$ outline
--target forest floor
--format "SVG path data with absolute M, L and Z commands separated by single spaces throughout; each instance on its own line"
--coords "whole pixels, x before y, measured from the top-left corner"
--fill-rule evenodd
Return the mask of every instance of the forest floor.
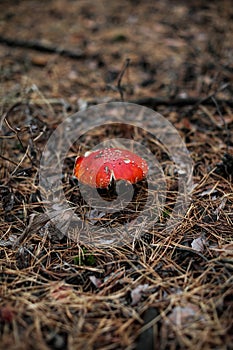
M 233 82 L 233 10 L 231 1 L 167 0 L 155 2 L 144 0 L 110 2 L 106 0 L 91 1 L 55 0 L 42 1 L 36 0 L 12 1 L 0 2 L 0 269 L 0 349 L 18 350 L 73 349 L 129 350 L 158 349 L 233 349 Z M 144 181 L 137 186 L 142 189 L 128 208 L 113 215 L 93 208 L 82 197 L 78 182 L 72 175 L 76 156 L 110 138 L 132 139 L 145 147 L 155 156 L 166 181 L 166 200 L 157 217 L 148 227 L 136 219 L 145 209 L 140 207 L 140 196 L 153 192 Z M 65 229 L 55 223 L 63 221 L 65 226 L 69 218 L 61 203 L 52 203 L 56 216 L 54 223 L 48 215 L 49 195 L 44 194 L 40 175 L 42 171 L 41 159 L 58 156 L 57 146 L 45 149 L 47 143 L 60 124 L 70 119 L 71 135 L 64 130 L 64 142 L 70 142 L 63 165 L 61 185 L 66 204 L 74 210 L 82 225 Z M 171 155 L 179 146 L 171 143 L 169 130 L 175 130 L 186 146 L 193 165 L 192 182 L 189 193 L 190 200 L 177 225 L 168 228 L 167 222 L 173 214 L 175 200 L 180 190 L 175 164 L 176 158 Z M 105 124 L 94 128 L 104 102 L 118 102 L 123 100 L 137 104 L 135 119 L 142 127 L 129 125 L 127 116 L 110 127 Z M 72 233 L 81 234 L 85 228 L 96 236 L 108 226 L 121 234 L 126 232 L 126 222 L 135 233 L 134 240 L 108 246 L 75 239 Z M 162 115 L 166 126 L 164 144 L 158 141 L 158 125 L 153 122 L 148 130 L 144 115 L 139 113 L 144 106 L 150 108 L 152 116 Z M 73 142 L 72 138 L 76 131 L 81 137 Z M 48 175 L 57 175 L 55 166 Z

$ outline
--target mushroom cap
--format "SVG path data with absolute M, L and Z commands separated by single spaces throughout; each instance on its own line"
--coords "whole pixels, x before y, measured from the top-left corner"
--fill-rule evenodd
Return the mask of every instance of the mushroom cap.
M 74 176 L 82 183 L 95 188 L 108 188 L 112 180 L 118 181 L 119 180 L 124 180 L 134 184 L 146 177 L 148 170 L 148 165 L 146 161 L 136 154 L 125 149 L 111 148 L 105 148 L 91 152 L 86 152 L 84 156 L 77 157 L 74 169 Z

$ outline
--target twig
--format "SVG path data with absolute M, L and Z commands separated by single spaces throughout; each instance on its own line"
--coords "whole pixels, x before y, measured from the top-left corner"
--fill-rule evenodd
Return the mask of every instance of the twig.
M 49 53 L 53 54 L 53 53 L 57 54 L 74 59 L 82 59 L 86 57 L 86 55 L 80 50 L 74 51 L 62 48 L 52 45 L 43 44 L 39 42 L 33 40 L 33 41 L 29 40 L 13 39 L 0 36 L 0 43 L 8 46 L 15 47 L 19 47 L 27 49 L 30 49 L 42 52 Z
M 29 149 L 30 146 L 28 145 L 26 150 L 25 151 L 25 152 L 22 158 L 10 175 L 11 176 L 15 175 L 15 174 L 21 166 L 21 165 L 26 157 L 28 156 L 31 161 L 32 161 L 28 153 Z
M 220 92 L 226 89 L 229 85 L 229 83 L 225 83 L 227 84 L 224 84 L 221 86 L 215 91 L 211 93 L 207 96 L 199 100 L 199 101 L 192 109 L 198 108 L 197 107 L 201 104 L 202 104 L 208 100 L 213 99 L 211 98 L 215 97 L 216 93 Z
M 7 112 L 2 115 L 0 119 L 0 129 L 1 131 L 2 127 L 4 121 L 13 110 L 17 107 L 21 105 L 21 101 L 18 101 L 16 102 L 9 108 Z
M 129 66 L 130 62 L 130 60 L 131 59 L 127 58 L 122 69 L 119 74 L 117 80 L 117 88 L 120 94 L 121 100 L 122 101 L 124 101 L 124 90 L 122 86 L 121 85 L 122 79 L 126 71 Z
M 35 164 L 33 160 L 29 154 L 28 153 L 29 145 L 26 150 L 26 148 L 25 148 L 21 139 L 18 134 L 18 131 L 17 131 L 11 126 L 9 122 L 6 118 L 5 116 L 5 122 L 9 129 L 16 135 L 17 139 L 21 146 L 25 154 L 24 155 L 23 159 L 27 156 L 31 162 L 32 165 L 36 165 Z M 19 165 L 20 167 L 21 162 L 20 162 L 17 167 L 18 170 Z M 13 174 L 15 171 L 17 170 L 13 171 Z
M 196 106 L 200 104 L 207 105 L 213 105 L 213 101 L 210 98 L 201 100 L 198 98 L 178 98 L 174 99 L 158 98 L 146 97 L 140 99 L 129 101 L 130 102 L 153 108 L 163 105 L 166 106 L 173 106 L 182 107 L 192 105 L 196 107 Z M 215 99 L 216 102 L 225 104 L 231 107 L 233 107 L 233 100 L 227 99 Z
M 0 158 L 11 163 L 12 164 L 16 166 L 18 166 L 18 163 L 15 162 L 10 159 L 7 158 L 0 154 Z
M 213 102 L 212 98 L 214 97 L 216 103 L 224 103 L 231 107 L 233 107 L 233 100 L 227 99 L 219 99 L 215 98 L 216 93 L 217 93 L 225 89 L 229 86 L 229 83 L 225 83 L 227 84 L 222 85 L 218 90 L 203 98 L 195 98 L 191 97 L 187 98 L 176 98 L 172 99 L 160 98 L 147 97 L 140 99 L 132 101 L 128 101 L 130 102 L 142 105 L 149 107 L 154 108 L 160 105 L 169 106 L 176 106 L 180 107 L 185 106 L 189 106 L 187 105 L 193 106 L 191 110 L 195 109 L 196 108 L 201 104 L 206 105 L 213 105 L 214 100 Z
M 29 235 L 30 234 L 37 233 L 41 227 L 43 227 L 46 223 L 50 221 L 50 219 L 47 215 L 43 213 L 36 216 L 36 214 L 32 214 L 30 217 L 29 223 L 28 225 L 16 241 L 15 241 L 13 246 L 14 248 L 22 244 Z

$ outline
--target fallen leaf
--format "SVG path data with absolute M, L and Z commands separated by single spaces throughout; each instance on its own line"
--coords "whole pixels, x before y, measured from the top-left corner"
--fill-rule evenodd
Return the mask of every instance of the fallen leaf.
M 199 252 L 203 252 L 205 249 L 206 242 L 205 238 L 201 237 L 197 237 L 199 238 L 194 239 L 191 244 L 192 249 L 193 249 Z
M 174 307 L 171 313 L 169 314 L 168 319 L 171 322 L 175 325 L 179 327 L 183 326 L 184 325 L 188 322 L 192 321 L 199 311 L 199 308 L 195 305 L 191 303 L 189 303 L 185 306 L 178 306 Z
M 100 288 L 102 284 L 101 280 L 93 275 L 91 276 L 89 276 L 90 281 L 94 284 L 96 288 Z
M 149 285 L 147 284 L 141 284 L 143 285 L 138 285 L 136 288 L 131 291 L 131 296 L 132 302 L 131 300 L 131 305 L 136 305 L 140 300 L 143 292 L 147 289 Z
M 226 196 L 225 198 L 222 199 L 220 204 L 214 212 L 214 214 L 218 215 L 217 216 L 217 220 L 219 219 L 220 213 L 224 208 L 226 204 L 227 200 Z

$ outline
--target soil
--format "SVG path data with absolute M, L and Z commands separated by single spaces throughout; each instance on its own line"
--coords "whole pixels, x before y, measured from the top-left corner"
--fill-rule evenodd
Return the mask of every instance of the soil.
M 233 58 L 233 10 L 231 1 L 167 0 L 155 2 L 144 0 L 110 2 L 106 0 L 91 1 L 57 0 L 40 1 L 36 0 L 0 2 L 0 182 L 0 349 L 99 349 L 103 350 L 122 349 L 233 349 L 233 290 L 232 286 L 233 256 Z M 139 143 L 152 153 L 160 167 L 166 186 L 161 188 L 157 197 L 153 181 L 145 180 L 135 185 L 132 202 L 117 212 L 109 212 L 89 204 L 90 193 L 83 197 L 80 184 L 72 174 L 76 156 L 83 154 L 105 140 L 110 140 L 112 146 L 119 146 L 119 137 L 135 141 L 128 146 L 140 152 Z M 180 215 L 178 225 L 170 224 L 179 190 L 179 177 L 186 177 L 170 153 L 179 148 L 175 135 L 179 135 L 188 151 L 182 160 L 191 159 L 193 166 L 188 205 Z M 127 124 L 125 119 L 107 107 L 106 111 L 116 124 L 90 128 L 100 118 L 99 103 L 119 101 L 137 103 L 135 121 L 143 127 Z M 76 238 L 83 233 L 100 237 L 108 229 L 113 229 L 122 237 L 132 231 L 135 235 L 132 242 L 122 240 L 121 244 L 96 244 Z M 65 195 L 62 202 L 52 187 L 46 192 L 41 180 L 42 160 L 45 155 L 58 165 L 47 170 L 48 177 L 44 183 L 56 184 L 57 171 L 62 161 L 62 178 L 60 184 Z M 160 132 L 155 121 L 147 131 L 145 106 L 163 116 L 168 139 L 162 144 L 154 135 Z M 47 147 L 50 136 L 69 120 L 63 142 L 70 145 L 63 162 L 56 147 Z M 151 210 L 155 209 L 158 197 L 163 201 L 163 207 L 158 209 L 158 218 L 148 226 L 137 219 L 146 207 L 147 195 L 154 200 Z M 57 201 L 52 208 L 53 221 L 48 214 L 51 193 Z M 152 173 L 156 167 L 148 154 L 148 163 Z M 73 221 L 69 215 L 71 208 L 80 220 Z M 124 182 L 121 187 L 126 194 L 131 185 Z M 71 136 L 76 132 L 82 136 L 73 142 Z M 107 197 L 107 208 L 114 202 Z M 169 130 L 176 130 L 172 140 Z M 70 117 L 79 112 L 77 118 Z

